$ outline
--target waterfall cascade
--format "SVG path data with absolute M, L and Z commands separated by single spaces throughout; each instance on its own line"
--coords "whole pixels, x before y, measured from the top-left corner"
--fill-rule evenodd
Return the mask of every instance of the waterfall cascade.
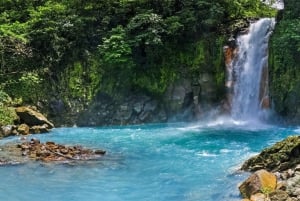
M 231 105 L 231 114 L 234 119 L 245 120 L 252 120 L 259 119 L 263 107 L 268 107 L 268 70 L 267 66 L 268 60 L 268 41 L 274 27 L 275 20 L 270 18 L 263 18 L 251 24 L 247 34 L 241 35 L 237 38 L 237 52 L 231 64 L 227 78 L 227 83 L 231 83 L 232 90 Z

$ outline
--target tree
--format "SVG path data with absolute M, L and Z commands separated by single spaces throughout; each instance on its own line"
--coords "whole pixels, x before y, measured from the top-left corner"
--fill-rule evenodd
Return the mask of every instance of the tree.
M 130 80 L 132 79 L 132 75 L 131 71 L 134 66 L 134 63 L 132 59 L 132 51 L 130 45 L 128 44 L 128 40 L 125 29 L 121 26 L 117 26 L 111 30 L 109 36 L 103 39 L 103 44 L 99 45 L 98 49 L 101 56 L 101 63 L 103 67 L 104 71 L 104 77 L 108 78 L 109 83 L 105 85 L 110 87 L 107 89 L 111 92 L 115 91 L 114 90 L 123 88 L 130 87 Z

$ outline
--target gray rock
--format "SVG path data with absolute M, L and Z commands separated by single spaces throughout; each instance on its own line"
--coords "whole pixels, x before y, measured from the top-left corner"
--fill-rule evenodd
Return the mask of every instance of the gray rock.
M 193 92 L 192 88 L 192 84 L 190 80 L 184 79 L 179 79 L 181 80 L 177 80 L 176 82 L 169 86 L 167 90 L 164 95 L 164 102 L 165 102 L 169 112 L 171 115 L 175 115 L 178 112 L 180 112 L 186 99 L 187 95 Z
M 143 109 L 143 103 L 139 102 L 138 102 L 134 104 L 133 108 L 134 112 L 136 112 L 138 115 Z
M 295 175 L 295 176 L 290 178 L 286 181 L 287 183 L 287 192 L 291 195 L 296 196 L 300 196 L 300 175 L 296 174 Z
M 292 200 L 286 192 L 281 190 L 277 190 L 269 194 L 269 197 L 271 201 L 292 201 Z
M 7 137 L 8 136 L 13 135 L 14 126 L 12 125 L 5 125 L 7 126 L 2 126 L 0 130 L 2 130 L 0 132 L 1 132 L 3 137 Z

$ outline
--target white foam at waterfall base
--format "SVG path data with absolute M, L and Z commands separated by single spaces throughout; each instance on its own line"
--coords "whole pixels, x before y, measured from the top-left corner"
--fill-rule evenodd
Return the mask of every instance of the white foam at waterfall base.
M 227 129 L 232 130 L 242 130 L 257 131 L 269 129 L 276 127 L 275 125 L 269 124 L 265 122 L 258 119 L 237 120 L 227 115 L 223 115 L 225 116 L 219 116 L 213 119 L 210 119 L 205 121 L 201 121 L 194 123 L 185 124 L 182 126 L 175 128 L 178 130 L 183 133 L 191 131 L 196 132 L 200 132 L 200 131 L 208 129 L 219 130 Z
M 263 113 L 260 104 L 261 101 L 259 96 L 262 73 L 263 68 L 267 65 L 268 57 L 268 41 L 274 27 L 275 20 L 270 18 L 263 18 L 254 23 L 251 24 L 248 33 L 240 36 L 237 39 L 238 50 L 238 54 L 233 64 L 233 75 L 235 79 L 234 90 L 234 94 L 232 102 L 232 118 L 237 120 L 254 121 L 259 120 L 259 116 Z
M 234 129 L 247 130 L 256 131 L 268 129 L 269 129 L 275 126 L 266 123 L 257 119 L 237 120 L 229 116 L 221 116 L 212 121 L 208 122 L 206 125 L 207 127 L 223 129 Z

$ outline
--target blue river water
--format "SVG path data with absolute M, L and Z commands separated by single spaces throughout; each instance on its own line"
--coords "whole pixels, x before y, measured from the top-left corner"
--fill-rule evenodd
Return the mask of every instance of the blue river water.
M 264 148 L 288 136 L 300 133 L 297 127 L 284 127 L 250 123 L 218 120 L 214 122 L 191 124 L 178 123 L 174 124 L 159 124 L 117 127 L 81 128 L 58 128 L 47 134 L 31 136 L 39 139 L 43 142 L 52 141 L 69 145 L 75 145 L 79 144 L 89 148 L 106 150 L 107 154 L 98 161 L 92 161 L 79 164 L 51 164 L 36 162 L 24 165 L 0 167 L 0 201 L 39 201 L 43 200 L 54 201 L 176 201 L 215 201 L 219 200 L 230 201 L 240 200 L 237 185 L 249 175 L 238 170 L 241 164 L 252 155 L 256 154 Z M 17 140 L 17 138 L 5 138 L 1 143 Z

